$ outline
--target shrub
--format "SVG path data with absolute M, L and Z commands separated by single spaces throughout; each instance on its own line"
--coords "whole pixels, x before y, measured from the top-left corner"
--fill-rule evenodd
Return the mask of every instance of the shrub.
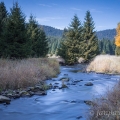
M 108 90 L 105 96 L 95 100 L 92 102 L 94 103 L 90 110 L 90 113 L 93 113 L 87 117 L 89 118 L 87 119 L 92 120 L 120 120 L 120 80 L 113 88 L 112 90 Z
M 98 55 L 100 56 L 96 56 L 94 60 L 88 65 L 87 70 L 88 72 L 93 71 L 99 73 L 107 73 L 116 74 L 120 74 L 120 57 L 116 56 L 106 55 Z
M 30 86 L 33 86 L 40 82 L 38 81 L 44 80 L 48 78 L 56 76 L 59 72 L 59 64 L 55 59 L 41 58 L 28 58 L 30 59 L 18 60 L 12 60 L 4 59 L 0 59 L 0 89 L 15 89 L 22 88 Z

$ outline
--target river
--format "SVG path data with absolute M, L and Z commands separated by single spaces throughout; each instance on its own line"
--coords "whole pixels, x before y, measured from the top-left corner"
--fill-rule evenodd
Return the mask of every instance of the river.
M 61 73 L 56 77 L 58 78 L 54 78 L 51 80 L 46 80 L 47 85 L 48 84 L 52 84 L 56 86 L 61 86 L 62 82 L 61 82 L 60 78 L 64 77 L 68 77 L 70 80 L 64 83 L 68 86 L 68 88 L 60 89 L 51 89 L 47 91 L 47 95 L 43 96 L 39 96 L 25 97 L 13 100 L 12 100 L 10 105 L 5 105 L 1 104 L 0 107 L 0 120 L 75 120 L 79 119 L 82 120 L 86 120 L 88 115 L 89 114 L 90 114 L 89 108 L 90 110 L 90 106 L 84 103 L 85 100 L 91 100 L 94 98 L 100 97 L 102 94 L 103 96 L 106 91 L 106 90 L 111 89 L 114 85 L 119 80 L 120 76 L 118 75 L 110 75 L 102 74 L 90 73 L 86 73 L 80 72 L 80 68 L 79 64 L 74 66 L 61 66 L 60 69 Z M 86 82 L 87 83 L 92 81 L 93 85 L 94 86 L 85 86 Z

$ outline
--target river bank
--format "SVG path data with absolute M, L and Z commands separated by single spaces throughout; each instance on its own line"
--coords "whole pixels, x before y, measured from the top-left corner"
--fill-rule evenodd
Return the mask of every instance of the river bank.
M 30 58 L 28 59 L 18 60 L 0 59 L 0 95 L 0 103 L 2 103 L 4 102 L 8 104 L 10 103 L 10 99 L 13 99 L 26 96 L 31 96 L 36 94 L 40 94 L 42 95 L 46 94 L 45 90 L 49 89 L 49 86 L 47 86 L 44 84 L 44 80 L 49 79 L 56 76 L 59 72 L 59 64 L 55 59 L 41 58 Z M 5 97 L 10 97 L 9 102 L 7 98 L 5 101 Z
M 108 88 L 111 88 L 117 83 L 119 79 L 119 75 L 111 75 L 101 74 L 91 73 L 81 72 L 80 66 L 78 65 L 74 65 L 76 66 L 61 66 L 60 69 L 60 74 L 55 78 L 49 79 L 44 82 L 48 85 L 50 85 L 50 83 L 53 87 L 45 92 L 48 94 L 43 96 L 35 95 L 31 97 L 22 97 L 18 99 L 13 99 L 10 105 L 5 105 L 5 106 L 1 104 L 0 107 L 1 119 L 8 120 L 22 120 L 20 119 L 27 120 L 25 119 L 33 120 L 37 120 L 41 119 L 48 120 L 75 120 L 77 119 L 86 120 L 89 113 L 91 112 L 89 111 L 90 107 L 87 103 L 89 103 L 86 101 L 92 101 L 94 97 L 95 98 L 99 98 L 102 94 L 103 96 L 105 92 Z M 68 87 L 60 89 L 63 83 L 62 77 L 63 78 L 67 78 L 69 79 L 64 79 L 64 84 Z M 90 82 L 94 85 L 88 86 L 84 85 L 88 83 Z

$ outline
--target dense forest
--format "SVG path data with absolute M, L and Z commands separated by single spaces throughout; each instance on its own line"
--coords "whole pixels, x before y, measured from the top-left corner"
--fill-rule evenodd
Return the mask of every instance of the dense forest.
M 116 34 L 116 30 L 114 29 L 109 30 L 111 29 L 107 30 L 105 30 L 96 32 L 98 39 L 99 44 L 99 48 L 100 54 L 109 54 L 114 55 L 115 53 L 115 41 L 114 39 Z M 45 32 L 48 37 L 49 47 L 49 54 L 57 54 L 57 50 L 59 46 L 60 41 L 62 41 L 62 36 L 59 36 L 59 35 L 64 33 L 64 30 L 61 30 L 55 31 L 58 30 L 51 27 L 47 26 L 47 29 L 50 29 L 48 30 L 47 31 L 49 31 L 49 35 L 48 32 L 47 33 L 45 28 L 44 30 Z M 51 32 L 53 30 L 54 30 L 54 34 L 51 34 L 50 30 Z M 62 31 L 61 32 L 58 36 L 58 31 Z M 44 28 L 44 24 L 42 27 Z
M 97 39 L 96 33 L 94 29 L 94 22 L 92 17 L 90 11 L 87 11 L 84 19 L 83 26 L 77 15 L 74 15 L 74 16 L 68 28 L 66 29 L 64 29 L 64 34 L 62 40 L 58 49 L 58 55 L 62 56 L 65 60 L 66 64 L 70 65 L 78 62 L 79 58 L 83 58 L 86 62 L 89 61 L 99 54 L 98 37 Z
M 109 54 L 114 55 L 115 53 L 115 46 L 114 41 L 115 41 L 114 39 L 116 34 L 116 30 L 114 29 L 106 29 L 108 30 L 97 31 L 96 34 L 98 38 L 99 42 L 98 40 L 99 44 L 99 50 L 101 54 Z M 49 46 L 49 54 L 54 55 L 52 54 L 57 54 L 57 50 L 59 46 L 60 41 L 62 40 L 62 36 L 64 32 L 64 30 L 57 29 L 50 26 L 41 25 L 45 32 L 48 38 Z
M 48 37 L 49 36 L 62 37 L 63 32 L 64 31 L 56 28 L 54 28 L 50 26 L 40 25 L 40 27 L 42 27 Z
M 45 57 L 48 52 L 48 43 L 46 35 L 44 31 L 39 27 L 38 23 L 32 15 L 31 14 L 28 23 L 26 23 L 26 19 L 24 14 L 19 6 L 19 5 L 17 2 L 13 4 L 13 6 L 14 7 L 10 8 L 10 12 L 7 11 L 3 1 L 0 4 L 0 57 L 5 58 L 16 59 L 20 59 L 30 57 Z
M 97 31 L 96 33 L 99 40 L 102 40 L 104 37 L 104 39 L 113 40 L 114 39 L 116 34 L 116 30 L 114 29 L 106 29 L 108 30 Z
M 60 46 L 60 43 L 64 40 L 65 34 L 65 30 L 68 30 L 69 32 L 69 27 L 64 29 L 64 30 L 57 29 L 52 27 L 43 25 L 39 25 L 37 21 L 35 19 L 33 15 L 30 15 L 28 23 L 26 23 L 26 19 L 24 14 L 21 10 L 18 4 L 19 3 L 14 3 L 12 9 L 11 7 L 10 12 L 7 11 L 5 6 L 3 2 L 1 2 L 0 5 L 0 10 L 1 14 L 0 21 L 0 57 L 7 58 L 18 58 L 35 57 L 39 57 L 44 56 L 48 53 L 52 55 L 54 54 L 58 55 L 58 50 Z M 94 31 L 95 35 L 97 38 L 98 39 L 99 51 L 100 54 L 115 54 L 115 49 L 114 38 L 116 34 L 116 30 L 114 29 L 109 30 L 99 31 L 98 32 Z M 87 45 L 86 49 L 88 47 Z

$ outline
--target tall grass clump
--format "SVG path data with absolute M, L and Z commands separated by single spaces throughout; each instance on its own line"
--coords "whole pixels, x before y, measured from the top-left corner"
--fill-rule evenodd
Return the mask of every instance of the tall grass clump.
M 93 101 L 94 104 L 91 106 L 90 113 L 88 117 L 89 120 L 120 120 L 120 80 L 113 88 L 112 90 L 108 90 L 105 95 L 106 96 L 104 96 Z
M 59 64 L 55 59 L 41 58 L 31 58 L 27 59 L 21 60 L 16 60 L 0 59 L 0 89 L 4 90 L 7 89 L 13 89 L 24 88 L 29 86 L 33 86 L 39 83 L 39 81 L 56 76 L 59 72 Z
M 100 56 L 96 56 L 92 62 L 88 65 L 87 70 L 88 72 L 93 71 L 99 73 L 107 73 L 116 74 L 120 74 L 120 57 L 119 56 L 105 55 L 98 55 Z

